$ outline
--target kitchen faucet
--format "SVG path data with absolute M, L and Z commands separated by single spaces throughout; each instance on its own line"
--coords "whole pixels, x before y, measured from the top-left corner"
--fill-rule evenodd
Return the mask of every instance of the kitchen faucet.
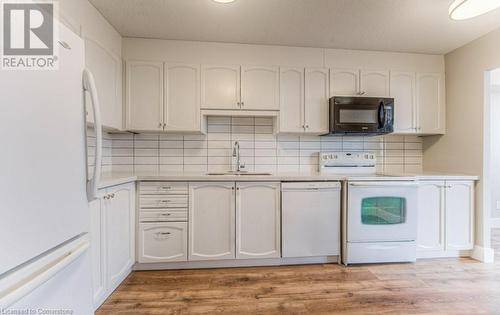
M 240 151 L 240 146 L 239 141 L 235 141 L 233 151 L 233 158 L 236 158 L 236 172 L 241 172 L 245 167 L 245 166 L 242 162 L 241 164 Z

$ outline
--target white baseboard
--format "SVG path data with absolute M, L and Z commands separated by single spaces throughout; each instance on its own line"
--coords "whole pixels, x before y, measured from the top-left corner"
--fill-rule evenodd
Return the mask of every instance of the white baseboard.
M 493 263 L 494 261 L 494 250 L 491 248 L 486 248 L 479 246 L 475 245 L 473 251 L 471 258 L 475 259 L 484 263 Z
M 500 218 L 492 218 L 491 221 L 491 228 L 500 228 Z

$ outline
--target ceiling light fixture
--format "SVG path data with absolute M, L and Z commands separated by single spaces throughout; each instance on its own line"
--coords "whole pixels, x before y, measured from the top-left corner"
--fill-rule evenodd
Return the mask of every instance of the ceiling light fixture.
M 230 3 L 236 1 L 234 0 L 213 0 L 214 2 L 221 3 Z
M 456 20 L 463 20 L 475 17 L 484 14 L 493 10 L 500 7 L 500 0 L 456 0 L 449 6 L 449 15 L 451 19 Z

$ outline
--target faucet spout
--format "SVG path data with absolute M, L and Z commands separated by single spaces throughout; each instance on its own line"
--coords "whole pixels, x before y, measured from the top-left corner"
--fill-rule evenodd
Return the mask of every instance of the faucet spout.
M 240 145 L 238 141 L 235 141 L 233 151 L 233 157 L 236 158 L 236 167 L 235 171 L 238 172 L 240 172 L 244 166 L 241 162 L 240 153 Z

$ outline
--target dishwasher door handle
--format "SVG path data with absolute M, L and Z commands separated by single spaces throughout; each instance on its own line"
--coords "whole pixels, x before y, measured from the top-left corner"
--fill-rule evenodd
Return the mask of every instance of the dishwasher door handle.
M 356 187 L 363 187 L 367 188 L 374 187 L 419 187 L 418 183 L 414 182 L 391 182 L 387 183 L 381 182 L 371 182 L 369 183 L 349 183 L 349 186 Z

